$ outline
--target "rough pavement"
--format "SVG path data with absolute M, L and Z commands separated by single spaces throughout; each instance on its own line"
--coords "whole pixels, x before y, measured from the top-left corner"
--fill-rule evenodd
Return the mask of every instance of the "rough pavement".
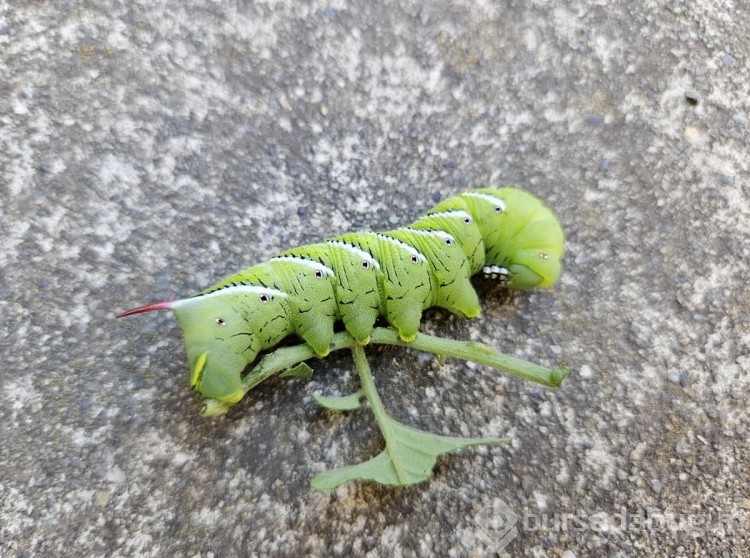
M 3 316 L 0 427 L 0 553 L 4 556 L 488 556 L 497 550 L 515 556 L 740 556 L 750 553 L 749 398 L 750 130 L 750 10 L 744 2 L 614 2 L 551 4 L 547 2 L 161 2 L 0 2 L 0 311 Z M 430 359 L 400 348 L 369 351 L 382 397 L 395 418 L 438 433 L 511 437 L 507 447 L 464 451 L 441 460 L 433 481 L 403 490 L 353 484 L 325 494 L 309 490 L 309 478 L 324 470 L 367 459 L 381 449 L 368 409 L 344 416 L 320 411 L 311 393 L 347 393 L 358 386 L 350 359 L 338 354 L 316 363 L 312 381 L 269 380 L 223 419 L 201 419 L 199 399 L 190 390 L 178 324 L 168 312 L 115 321 L 114 313 L 141 303 L 190 294 L 230 273 L 289 247 L 351 230 L 382 229 L 408 223 L 436 201 L 473 186 L 524 186 L 555 208 L 569 236 L 564 277 L 554 289 L 510 296 L 484 296 L 483 317 L 470 322 L 431 312 L 424 330 L 451 338 L 478 339 L 543 365 L 567 362 L 573 371 L 563 388 L 555 392 L 455 360 L 440 368 Z

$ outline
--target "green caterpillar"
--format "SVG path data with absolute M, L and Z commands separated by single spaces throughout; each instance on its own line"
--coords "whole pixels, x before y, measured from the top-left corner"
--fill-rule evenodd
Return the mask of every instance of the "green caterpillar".
M 560 276 L 565 236 L 552 211 L 530 194 L 514 188 L 472 190 L 445 200 L 408 227 L 386 232 L 350 233 L 316 244 L 292 249 L 229 277 L 193 297 L 150 304 L 121 313 L 118 317 L 167 308 L 175 313 L 183 330 L 191 372 L 190 385 L 202 396 L 233 404 L 244 396 L 240 374 L 263 351 L 271 349 L 292 333 L 302 338 L 320 358 L 328 354 L 336 322 L 341 321 L 348 332 L 362 345 L 368 343 L 378 318 L 382 316 L 406 343 L 416 338 L 423 310 L 437 306 L 469 319 L 480 315 L 480 304 L 469 278 L 480 272 L 513 289 L 551 286 Z

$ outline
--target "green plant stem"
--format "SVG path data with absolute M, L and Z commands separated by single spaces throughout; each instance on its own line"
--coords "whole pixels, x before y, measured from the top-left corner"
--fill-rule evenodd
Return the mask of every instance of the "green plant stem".
M 452 340 L 419 333 L 414 341 L 410 343 L 403 342 L 394 330 L 383 328 L 377 328 L 373 334 L 371 342 L 375 343 L 402 346 L 433 353 L 476 362 L 536 383 L 555 388 L 559 387 L 569 372 L 568 368 L 562 366 L 550 369 L 502 353 L 486 345 L 477 342 Z
M 549 387 L 558 388 L 569 372 L 567 367 L 562 366 L 550 369 L 502 353 L 490 347 L 477 342 L 452 340 L 419 333 L 413 342 L 405 343 L 393 329 L 380 327 L 374 330 L 371 339 L 371 344 L 383 344 L 407 347 L 432 353 L 439 357 L 448 356 L 479 363 L 527 380 Z M 299 345 L 281 348 L 263 357 L 242 380 L 245 393 L 270 377 L 299 363 L 313 358 L 317 355 L 304 343 Z M 330 351 L 345 349 L 363 348 L 346 332 L 335 334 Z M 207 398 L 202 413 L 207 416 L 225 413 L 231 405 Z
M 406 468 L 400 460 L 400 454 L 396 451 L 390 451 L 396 446 L 392 441 L 394 438 L 394 433 L 392 429 L 392 424 L 377 391 L 368 361 L 362 346 L 356 344 L 351 350 L 355 364 L 357 368 L 362 386 L 361 390 L 368 402 L 385 441 L 386 445 L 385 449 L 394 465 L 395 470 L 399 480 L 399 484 L 405 485 L 410 483 L 404 472 Z

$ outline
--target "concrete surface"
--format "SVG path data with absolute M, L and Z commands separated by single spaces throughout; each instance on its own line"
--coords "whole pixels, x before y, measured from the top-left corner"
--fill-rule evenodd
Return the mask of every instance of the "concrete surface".
M 2 178 L 0 308 L 3 323 L 0 413 L 0 553 L 4 556 L 490 556 L 747 556 L 750 552 L 749 428 L 750 204 L 749 200 L 750 10 L 745 2 L 409 2 L 15 1 L 0 3 L 0 170 Z M 202 419 L 199 400 L 190 392 L 179 328 L 168 312 L 116 321 L 113 314 L 136 304 L 193 293 L 213 281 L 286 248 L 341 232 L 406 224 L 437 200 L 472 186 L 511 184 L 528 188 L 556 209 L 569 237 L 564 278 L 550 291 L 484 298 L 484 315 L 471 323 L 434 311 L 425 322 L 426 331 L 459 339 L 476 338 L 543 365 L 568 362 L 574 373 L 556 393 L 455 360 L 438 369 L 430 359 L 405 350 L 371 350 L 371 358 L 384 401 L 395 417 L 434 432 L 511 437 L 509 447 L 467 451 L 441 460 L 432 482 L 403 490 L 353 484 L 325 494 L 308 489 L 309 478 L 322 470 L 367 459 L 381 448 L 367 409 L 345 416 L 320 411 L 311 399 L 312 392 L 345 393 L 358 385 L 345 354 L 318 361 L 313 381 L 269 381 L 223 419 Z

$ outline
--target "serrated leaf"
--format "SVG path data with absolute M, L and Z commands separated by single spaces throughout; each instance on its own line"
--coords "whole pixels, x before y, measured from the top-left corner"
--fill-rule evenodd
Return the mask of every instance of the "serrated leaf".
M 348 396 L 326 396 L 315 394 L 313 394 L 313 397 L 318 404 L 330 410 L 345 411 L 357 410 L 360 406 L 360 399 L 364 396 L 361 390 Z
M 313 374 L 313 369 L 303 361 L 295 366 L 284 371 L 278 377 L 285 378 L 292 378 L 309 379 Z
M 317 490 L 331 490 L 347 482 L 355 480 L 366 480 L 388 485 L 406 486 L 428 480 L 439 456 L 463 448 L 480 445 L 492 445 L 507 443 L 508 439 L 496 438 L 466 438 L 442 436 L 418 430 L 400 423 L 388 416 L 381 426 L 386 442 L 386 448 L 375 457 L 365 462 L 356 465 L 344 467 L 325 472 L 314 477 L 311 482 L 311 487 Z

